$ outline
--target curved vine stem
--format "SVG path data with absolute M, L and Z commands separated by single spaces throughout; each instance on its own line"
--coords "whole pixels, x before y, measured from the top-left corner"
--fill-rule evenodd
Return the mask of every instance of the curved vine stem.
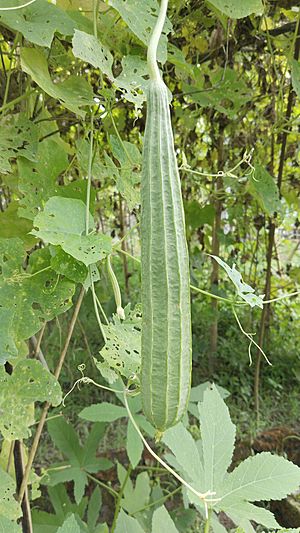
M 148 65 L 150 78 L 155 81 L 160 81 L 161 77 L 159 69 L 157 63 L 157 51 L 160 37 L 162 33 L 164 24 L 166 17 L 168 4 L 168 0 L 161 0 L 161 3 L 159 13 L 156 24 L 152 33 L 148 47 L 147 58 Z
M 205 508 L 206 520 L 208 517 L 208 504 L 214 502 L 219 501 L 219 498 L 209 498 L 215 494 L 215 492 L 210 491 L 210 490 L 204 493 L 201 493 L 195 489 L 186 481 L 174 470 L 162 459 L 154 452 L 142 434 L 130 410 L 127 399 L 127 391 L 128 390 L 124 389 L 124 402 L 129 418 L 147 450 L 165 469 L 183 485 L 195 495 L 203 502 Z
M 5 7 L 4 8 L 2 7 L 1 6 L 0 11 L 13 11 L 17 10 L 22 9 L 32 4 L 38 0 L 30 0 L 24 4 L 20 5 L 21 6 Z

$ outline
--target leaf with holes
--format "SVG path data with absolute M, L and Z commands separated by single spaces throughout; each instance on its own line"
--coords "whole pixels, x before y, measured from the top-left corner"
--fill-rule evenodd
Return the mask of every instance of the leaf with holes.
M 227 67 L 225 74 L 223 69 L 218 68 L 217 70 L 210 73 L 210 79 L 211 87 L 207 88 L 204 74 L 198 72 L 195 78 L 195 82 L 192 86 L 185 83 L 183 85 L 184 91 L 188 94 L 188 98 L 197 103 L 201 106 L 215 109 L 221 113 L 223 113 L 232 119 L 236 118 L 237 114 L 251 98 L 251 92 L 243 79 L 233 70 Z
M 14 368 L 12 375 L 7 374 L 4 367 L 0 367 L 0 431 L 5 439 L 11 440 L 27 438 L 30 434 L 29 426 L 34 422 L 32 408 L 33 401 L 46 401 L 55 406 L 60 404 L 62 397 L 60 385 L 52 374 L 43 367 L 39 361 L 30 359 L 26 359 L 18 362 Z
M 238 296 L 239 296 L 244 300 L 252 307 L 259 306 L 257 307 L 263 308 L 263 296 L 259 296 L 254 294 L 254 289 L 249 285 L 244 282 L 240 273 L 236 269 L 234 263 L 232 268 L 224 261 L 220 258 L 211 254 L 209 254 L 226 272 L 231 281 L 233 282 L 236 288 Z
M 44 206 L 46 201 L 52 196 L 59 194 L 59 191 L 62 187 L 57 186 L 57 178 L 67 167 L 68 163 L 68 159 L 64 149 L 55 141 L 51 139 L 46 139 L 39 144 L 36 156 L 36 161 L 32 162 L 22 158 L 18 158 L 18 187 L 23 196 L 20 201 L 19 214 L 24 217 L 31 220 L 35 217 Z
M 21 526 L 20 526 L 15 522 L 14 522 L 3 516 L 0 516 L 0 533 L 5 533 L 9 531 L 9 533 L 22 533 Z
M 52 255 L 50 264 L 54 271 L 77 283 L 84 284 L 88 276 L 88 268 L 81 262 L 75 259 L 70 255 L 65 252 L 61 247 L 53 247 Z
M 130 29 L 145 45 L 149 44 L 151 34 L 157 19 L 159 6 L 156 0 L 145 0 L 143 4 L 143 8 L 141 11 L 139 0 L 109 0 L 109 4 L 115 9 L 117 10 Z M 166 20 L 162 35 L 159 42 L 158 49 L 158 60 L 163 63 L 165 63 L 167 56 L 167 34 L 171 32 L 172 26 L 168 18 Z
M 53 37 L 56 32 L 66 36 L 73 34 L 74 28 L 74 21 L 68 16 L 66 12 L 62 10 L 58 7 L 44 0 L 36 0 L 33 4 L 21 10 L 11 11 L 0 11 L 0 23 L 20 33 L 29 41 L 40 46 L 50 47 Z
M 113 57 L 108 48 L 92 35 L 76 29 L 72 42 L 74 55 L 82 60 L 87 62 L 95 67 L 100 69 L 118 89 L 122 91 L 125 99 L 134 103 L 137 107 L 141 107 L 145 98 L 145 92 L 149 83 L 148 78 L 148 69 L 146 61 L 143 60 L 136 56 L 127 56 L 123 58 L 121 63 L 122 71 L 117 78 L 112 73 Z
M 13 360 L 18 354 L 18 350 L 15 343 L 13 335 L 14 317 L 14 311 L 8 308 L 3 308 L 0 303 L 0 365 L 4 364 L 7 359 Z
M 276 183 L 274 179 L 264 167 L 260 165 L 255 165 L 255 173 L 253 179 L 249 183 L 249 191 L 254 197 L 256 199 L 263 210 L 267 215 L 272 217 L 274 214 L 274 212 L 280 213 L 282 210 L 279 194 L 279 191 Z
M 23 242 L 19 239 L 0 239 L 0 269 L 2 273 L 0 280 L 0 296 L 2 319 L 7 322 L 8 329 L 10 323 L 14 323 L 10 341 L 5 340 L 5 332 L 2 331 L 1 343 L 3 347 L 7 346 L 7 351 L 1 352 L 2 359 L 9 360 L 14 353 L 13 342 L 16 346 L 18 341 L 26 340 L 39 331 L 45 321 L 49 321 L 72 306 L 72 298 L 75 288 L 74 284 L 65 279 L 59 279 L 56 273 L 49 268 L 49 260 L 46 256 L 47 250 L 37 250 L 31 254 L 28 267 L 29 272 L 25 273 L 23 268 L 24 256 L 24 249 Z
M 230 18 L 237 19 L 246 17 L 252 14 L 258 15 L 262 15 L 264 10 L 262 0 L 247 0 L 247 3 L 243 0 L 208 0 L 208 4 L 212 4 L 214 6 Z
M 34 161 L 38 147 L 38 128 L 30 121 L 26 117 L 18 114 L 17 117 L 6 117 L 0 121 L 0 172 L 5 174 L 11 172 L 11 160 L 21 156 Z
M 79 30 L 75 30 L 74 36 L 72 42 L 74 56 L 100 69 L 111 81 L 114 77 L 112 73 L 113 57 L 107 47 L 101 44 L 99 40 L 94 36 Z
M 45 241 L 54 245 L 58 245 L 68 254 L 87 266 L 102 260 L 111 252 L 111 238 L 102 234 L 91 233 L 85 236 L 85 228 L 86 206 L 81 200 L 58 197 L 52 197 L 46 202 L 44 210 L 35 217 L 34 221 L 34 225 L 37 229 L 32 230 L 32 234 Z M 94 227 L 94 223 L 91 214 L 89 214 L 89 228 L 91 231 Z
M 140 318 L 136 317 L 122 321 L 116 316 L 113 323 L 103 326 L 107 340 L 104 347 L 99 351 L 103 361 L 96 361 L 97 368 L 102 372 L 103 364 L 105 369 L 108 367 L 113 370 L 116 374 L 120 374 L 127 378 L 139 372 L 140 366 L 141 332 Z
M 24 48 L 20 51 L 22 70 L 27 73 L 39 87 L 53 98 L 60 101 L 62 105 L 74 113 L 82 117 L 85 117 L 85 111 L 80 108 L 83 106 L 90 106 L 94 104 L 92 88 L 84 78 L 79 76 L 72 76 L 60 82 L 54 83 L 51 78 L 48 70 L 48 66 L 46 58 L 42 52 L 33 48 Z
M 16 492 L 16 487 L 14 479 L 6 472 L 0 468 L 0 515 L 10 520 L 15 520 L 20 517 L 22 513 L 20 505 L 13 496 Z

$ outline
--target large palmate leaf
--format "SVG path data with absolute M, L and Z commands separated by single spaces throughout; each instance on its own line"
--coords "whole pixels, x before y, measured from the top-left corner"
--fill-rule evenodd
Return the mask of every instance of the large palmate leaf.
M 226 272 L 231 281 L 234 283 L 238 296 L 244 300 L 252 307 L 259 306 L 257 307 L 263 308 L 263 296 L 259 296 L 254 293 L 254 289 L 249 285 L 244 282 L 240 273 L 236 269 L 234 263 L 232 268 L 224 261 L 220 257 L 216 256 L 210 254 L 211 257 L 218 262 L 218 263 Z
M 300 468 L 281 457 L 275 456 L 269 453 L 263 453 L 254 457 L 249 457 L 229 474 L 227 470 L 230 465 L 234 444 L 235 428 L 230 420 L 228 410 L 214 385 L 204 391 L 203 400 L 199 405 L 199 416 L 202 441 L 197 441 L 193 446 L 191 436 L 184 427 L 180 424 L 168 430 L 162 438 L 174 455 L 165 457 L 187 479 L 194 488 L 200 492 L 212 491 L 217 501 L 211 504 L 213 512 L 223 511 L 234 520 L 235 524 L 250 530 L 249 519 L 268 527 L 279 527 L 271 512 L 249 503 L 263 500 L 280 499 L 295 490 L 300 482 Z M 203 510 L 198 497 L 188 490 L 187 495 L 191 503 Z M 218 520 L 213 514 L 213 521 Z
M 63 525 L 67 516 L 73 513 L 79 519 L 83 518 L 87 508 L 88 500 L 85 496 L 78 505 L 72 502 L 67 492 L 65 485 L 60 484 L 53 487 L 48 486 L 47 490 L 52 507 L 53 507 L 54 513 L 47 512 L 36 509 L 32 509 L 32 515 L 34 527 L 34 533 L 57 533 L 57 528 Z
M 83 409 L 78 415 L 82 418 L 94 422 L 112 422 L 121 418 L 127 418 L 128 414 L 126 408 L 118 405 L 102 402 L 103 403 L 94 404 Z M 131 422 L 128 422 L 126 448 L 127 454 L 132 466 L 135 468 L 141 458 L 144 446 L 140 438 Z M 130 410 L 133 415 L 136 422 L 151 438 L 154 436 L 154 429 L 144 416 L 138 413 L 141 411 L 141 400 L 139 396 L 128 398 Z M 122 392 L 116 396 L 124 403 L 123 393 Z
M 225 0 L 207 0 L 209 5 L 210 3 L 223 13 L 229 17 L 236 19 L 242 18 L 252 14 L 261 15 L 263 14 L 263 5 L 262 0 Z
M 34 160 L 38 146 L 38 128 L 30 121 L 26 117 L 21 115 L 15 117 L 6 117 L 0 121 L 0 173 L 7 173 L 11 171 L 11 159 L 21 156 L 25 157 L 30 160 Z
M 111 252 L 111 238 L 102 234 L 91 233 L 85 236 L 85 228 L 86 206 L 81 200 L 58 197 L 52 197 L 46 202 L 44 211 L 38 214 L 34 220 L 34 225 L 37 229 L 33 230 L 32 234 L 48 243 L 61 246 L 64 251 L 85 265 L 88 266 L 101 260 Z M 91 231 L 94 227 L 93 219 L 90 213 L 89 218 L 89 227 Z
M 59 83 L 54 83 L 51 78 L 48 69 L 47 61 L 45 55 L 39 50 L 32 48 L 23 48 L 21 51 L 21 63 L 23 71 L 30 75 L 33 80 L 45 92 L 55 99 L 60 101 L 66 108 L 84 118 L 85 113 L 80 106 L 93 105 L 93 92 L 91 87 L 83 77 L 77 76 L 71 76 L 65 80 Z
M 9 11 L 0 11 L 0 23 L 20 33 L 29 41 L 40 46 L 50 47 L 54 34 L 57 32 L 63 35 L 72 35 L 74 30 L 74 21 L 68 16 L 66 12 L 62 10 L 45 0 L 37 0 L 31 5 L 21 10 Z
M 77 434 L 71 425 L 69 424 L 61 417 L 48 422 L 48 430 L 53 441 L 67 459 L 66 463 L 56 465 L 57 469 L 50 469 L 48 484 L 52 486 L 68 481 L 74 481 L 74 494 L 76 503 L 79 504 L 83 497 L 86 485 L 88 484 L 88 478 L 87 474 L 109 469 L 113 465 L 110 461 L 104 458 L 97 458 L 96 454 L 100 441 L 104 434 L 105 430 L 104 424 L 94 424 L 83 447 L 80 443 Z
M 260 165 L 256 165 L 254 178 L 249 183 L 249 190 L 250 192 L 258 202 L 265 213 L 269 216 L 273 216 L 274 212 L 281 212 L 281 204 L 279 195 L 279 191 L 276 183 L 274 179 L 264 167 Z
M 146 45 L 148 45 L 152 31 L 157 19 L 159 6 L 156 0 L 145 0 L 143 3 L 143 9 L 141 9 L 139 0 L 109 0 L 109 3 L 113 8 L 117 10 L 132 32 Z M 163 32 L 158 47 L 158 60 L 164 63 L 167 58 L 167 34 L 172 30 L 172 26 L 169 20 L 166 19 Z
M 0 468 L 0 518 L 4 517 L 10 520 L 14 520 L 20 517 L 22 513 L 20 504 L 16 500 L 14 497 L 16 491 L 16 487 L 14 479 L 6 472 Z
M 40 362 L 36 360 L 26 359 L 18 362 L 14 368 L 12 375 L 7 374 L 4 367 L 0 367 L 0 431 L 6 439 L 11 440 L 27 438 L 30 434 L 29 425 L 34 422 L 33 416 L 32 405 L 33 401 L 46 401 L 55 406 L 61 402 L 62 397 L 60 385 L 52 374 L 42 366 Z
M 209 402 L 202 401 L 199 405 L 199 415 L 201 423 L 202 448 L 205 486 L 208 487 L 212 486 L 216 491 L 220 480 L 223 480 L 231 463 L 234 447 L 236 429 L 231 421 L 228 409 L 225 403 L 221 400 L 218 390 L 214 386 L 204 392 L 204 397 L 209 394 Z
M 1 270 L 0 285 L 0 295 L 2 322 L 7 324 L 6 330 L 1 325 L 0 332 L 0 342 L 2 347 L 1 358 L 1 363 L 15 355 L 15 347 L 18 341 L 26 340 L 37 332 L 42 327 L 43 323 L 66 311 L 72 304 L 72 298 L 75 288 L 74 284 L 67 280 L 58 278 L 57 274 L 52 270 L 43 270 L 49 266 L 49 262 L 39 260 L 43 254 L 43 250 L 37 250 L 31 255 L 29 265 L 30 273 L 26 273 L 23 268 L 24 256 L 24 248 L 23 243 L 20 239 L 14 238 L 12 239 L 0 239 L 0 266 Z M 34 269 L 35 263 L 37 268 Z

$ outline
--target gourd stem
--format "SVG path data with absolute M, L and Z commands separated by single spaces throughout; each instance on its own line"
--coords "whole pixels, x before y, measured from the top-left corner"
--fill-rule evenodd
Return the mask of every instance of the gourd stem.
M 124 388 L 124 401 L 125 405 L 129 418 L 147 450 L 161 465 L 183 485 L 201 500 L 205 506 L 205 510 L 206 518 L 208 517 L 208 504 L 219 500 L 219 498 L 210 498 L 216 493 L 209 490 L 204 493 L 200 493 L 195 489 L 186 481 L 174 470 L 162 459 L 154 452 L 142 434 L 130 410 L 127 399 L 127 392 Z
M 159 69 L 157 63 L 157 51 L 160 37 L 162 33 L 166 17 L 168 4 L 168 0 L 161 0 L 160 9 L 156 24 L 154 28 L 150 39 L 148 48 L 147 57 L 150 78 L 157 81 L 161 80 Z

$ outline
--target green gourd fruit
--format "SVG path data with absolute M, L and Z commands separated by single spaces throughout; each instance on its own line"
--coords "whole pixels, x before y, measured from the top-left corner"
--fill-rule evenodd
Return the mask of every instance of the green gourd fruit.
M 157 430 L 158 435 L 178 422 L 186 410 L 190 391 L 191 371 L 191 325 L 189 263 L 180 180 L 174 145 L 170 114 L 168 90 L 162 79 L 156 63 L 156 49 L 165 16 L 167 2 L 162 0 L 160 15 L 148 51 L 148 61 L 150 73 L 150 79 L 147 97 L 147 113 L 144 139 L 142 181 L 141 186 L 141 249 L 142 299 L 142 347 L 141 388 L 144 414 Z M 160 21 L 161 29 L 157 30 Z

